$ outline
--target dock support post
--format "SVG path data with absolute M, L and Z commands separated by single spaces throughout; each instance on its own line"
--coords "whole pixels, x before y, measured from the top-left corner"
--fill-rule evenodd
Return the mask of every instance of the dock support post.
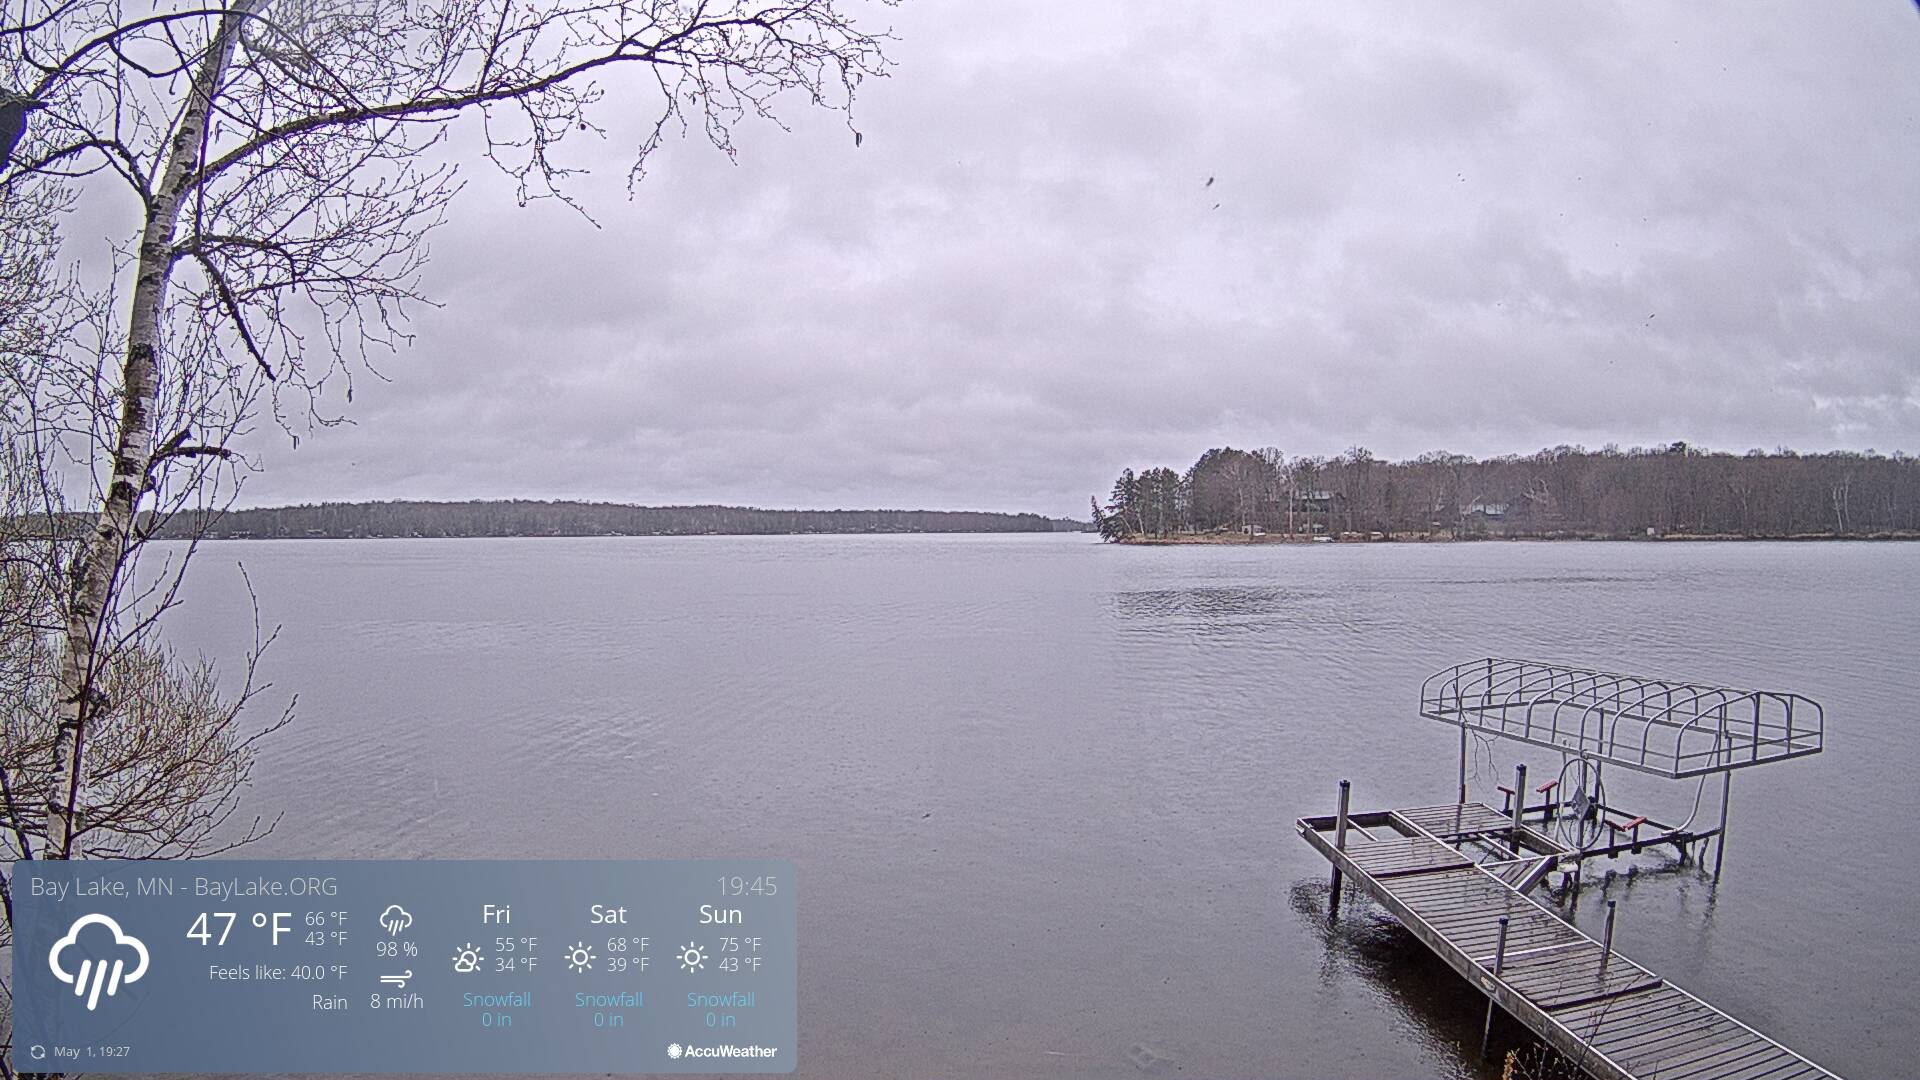
M 1458 776 L 1459 780 L 1458 789 L 1458 803 L 1463 805 L 1467 802 L 1468 794 L 1468 786 L 1467 771 L 1469 755 L 1468 732 L 1467 728 L 1463 722 L 1460 733 L 1460 750 Z
M 1611 957 L 1617 905 L 1617 901 L 1609 899 L 1607 914 L 1603 932 L 1602 947 L 1602 954 L 1599 967 L 1599 977 L 1604 980 L 1607 967 Z
M 1335 850 L 1341 852 L 1345 850 L 1348 825 L 1351 783 L 1349 779 L 1341 779 L 1339 783 L 1339 791 L 1336 821 Z M 1337 860 L 1331 874 L 1330 917 L 1337 917 L 1342 889 L 1342 872 Z
M 1719 831 L 1716 837 L 1713 879 L 1716 883 L 1720 877 L 1728 824 L 1728 811 L 1731 783 L 1731 769 L 1723 772 L 1723 787 L 1720 814 Z
M 1498 979 L 1502 973 L 1510 919 L 1504 915 L 1499 917 L 1499 926 L 1494 959 L 1493 974 Z M 1490 992 L 1483 1030 L 1483 1037 L 1480 1056 L 1484 1059 L 1487 1052 L 1490 1036 L 1491 1023 L 1496 1005 L 1494 996 Z
M 1519 855 L 1521 850 L 1520 831 L 1524 814 L 1527 766 L 1523 763 L 1516 765 L 1515 794 L 1512 805 L 1511 820 L 1512 831 L 1511 838 L 1512 854 Z

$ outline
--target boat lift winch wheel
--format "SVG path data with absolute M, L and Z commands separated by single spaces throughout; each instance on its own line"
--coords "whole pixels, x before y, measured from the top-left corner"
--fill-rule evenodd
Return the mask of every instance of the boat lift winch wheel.
M 1584 852 L 1598 845 L 1605 832 L 1604 814 L 1605 796 L 1600 764 L 1582 755 L 1567 754 L 1561 771 L 1557 790 L 1563 794 L 1563 811 L 1557 823 L 1557 831 L 1570 848 Z

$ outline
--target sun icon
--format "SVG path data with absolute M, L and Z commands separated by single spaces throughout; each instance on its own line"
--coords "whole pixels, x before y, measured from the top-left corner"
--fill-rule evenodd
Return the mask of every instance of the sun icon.
M 453 959 L 454 970 L 458 973 L 472 973 L 479 970 L 482 959 L 481 953 L 477 946 L 467 943 L 458 949 Z
M 577 972 L 583 972 L 593 969 L 594 954 L 591 948 L 583 943 L 577 943 L 567 951 L 567 964 L 570 971 Z
M 683 971 L 692 972 L 701 970 L 704 964 L 705 957 L 702 951 L 696 943 L 690 943 L 679 952 L 679 962 Z

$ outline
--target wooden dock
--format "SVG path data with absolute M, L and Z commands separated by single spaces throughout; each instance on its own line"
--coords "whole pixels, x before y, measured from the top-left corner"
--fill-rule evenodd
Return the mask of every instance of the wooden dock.
M 1302 836 L 1333 863 L 1338 877 L 1350 878 L 1444 961 L 1547 1043 L 1599 1080 L 1838 1080 L 1828 1071 L 1613 951 L 1610 941 L 1595 941 L 1525 894 L 1570 853 L 1551 838 L 1480 802 L 1412 809 L 1303 818 L 1296 823 Z

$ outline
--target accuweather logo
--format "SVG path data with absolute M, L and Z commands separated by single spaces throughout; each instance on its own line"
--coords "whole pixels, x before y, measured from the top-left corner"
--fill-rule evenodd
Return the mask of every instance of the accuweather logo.
M 62 982 L 73 986 L 75 996 L 86 996 L 88 1011 L 95 1010 L 103 991 L 107 997 L 113 997 L 121 985 L 138 981 L 146 973 L 149 958 L 146 946 L 137 938 L 124 932 L 117 922 L 109 916 L 95 913 L 82 916 L 73 923 L 65 935 L 54 944 L 49 953 L 48 962 L 53 975 Z M 130 972 L 126 968 L 126 957 L 117 956 L 96 960 L 89 958 L 82 959 L 77 970 L 69 973 L 61 964 L 62 953 L 75 944 L 81 931 L 91 925 L 98 925 L 112 931 L 115 949 L 131 952 L 138 960 Z
M 669 1059 L 678 1060 L 683 1057 L 714 1059 L 753 1058 L 770 1059 L 776 1057 L 779 1051 L 777 1047 L 750 1045 L 744 1046 L 729 1044 L 710 1046 L 683 1046 L 675 1042 L 667 1047 Z

